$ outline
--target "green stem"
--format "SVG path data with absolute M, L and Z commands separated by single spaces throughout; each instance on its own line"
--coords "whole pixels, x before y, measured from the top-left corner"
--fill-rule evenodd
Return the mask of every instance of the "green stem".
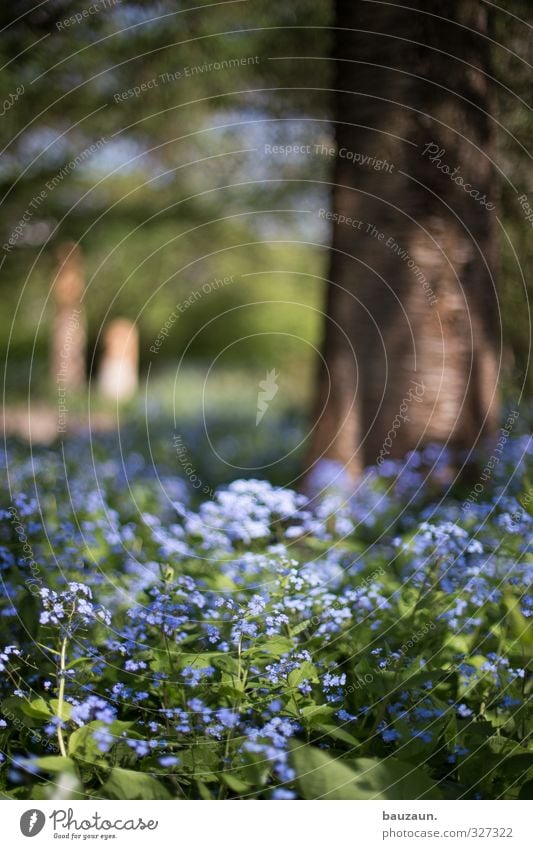
M 62 642 L 60 655 L 59 680 L 57 715 L 59 720 L 57 728 L 57 735 L 59 748 L 62 756 L 67 758 L 67 753 L 61 727 L 65 689 L 66 654 L 67 644 L 67 639 L 66 636 Z

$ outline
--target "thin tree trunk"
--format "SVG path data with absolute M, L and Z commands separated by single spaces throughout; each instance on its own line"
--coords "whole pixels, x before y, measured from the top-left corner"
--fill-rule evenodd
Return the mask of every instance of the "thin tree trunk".
M 494 430 L 498 413 L 496 390 L 500 344 L 500 332 L 494 283 L 496 192 L 494 173 L 494 107 L 488 74 L 490 70 L 487 6 L 478 0 L 448 0 L 444 2 L 410 2 L 411 11 L 395 2 L 379 3 L 356 0 L 336 0 L 336 130 L 337 152 L 332 199 L 333 230 L 323 355 L 309 459 L 311 465 L 323 457 L 338 460 L 354 475 L 383 456 L 397 457 L 432 440 L 468 449 Z
M 58 266 L 53 283 L 54 291 L 55 311 L 52 334 L 52 377 L 58 388 L 58 392 L 81 391 L 85 385 L 86 347 L 86 332 L 85 311 L 82 300 L 85 286 L 82 258 L 80 248 L 72 242 L 60 244 L 57 252 Z

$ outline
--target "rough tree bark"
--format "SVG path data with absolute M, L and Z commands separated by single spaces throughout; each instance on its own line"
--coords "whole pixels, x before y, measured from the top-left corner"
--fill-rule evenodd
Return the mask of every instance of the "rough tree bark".
M 311 465 L 322 457 L 338 460 L 356 477 L 364 465 L 375 463 L 403 402 L 404 419 L 394 433 L 387 456 L 403 456 L 406 451 L 434 440 L 469 449 L 495 429 L 498 413 L 496 386 L 500 355 L 500 330 L 494 285 L 496 184 L 494 172 L 494 107 L 490 81 L 489 7 L 478 0 L 411 1 L 403 7 L 397 2 L 377 3 L 364 0 L 337 0 L 335 30 L 337 151 L 332 198 L 332 240 L 323 357 L 315 415 L 316 424 L 308 458 Z

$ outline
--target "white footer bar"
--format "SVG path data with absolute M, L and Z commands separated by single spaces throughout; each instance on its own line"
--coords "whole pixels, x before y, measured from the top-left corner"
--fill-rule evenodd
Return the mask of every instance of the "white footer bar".
M 198 801 L 141 801 L 26 802 L 6 801 L 0 809 L 2 814 L 1 842 L 6 848 L 31 846 L 35 849 L 65 845 L 127 847 L 185 847 L 193 849 L 336 849 L 372 849 L 376 847 L 442 848 L 449 847 L 507 847 L 511 849 L 532 849 L 531 802 L 506 801 L 364 802 L 323 801 L 273 802 L 248 800 L 212 802 Z

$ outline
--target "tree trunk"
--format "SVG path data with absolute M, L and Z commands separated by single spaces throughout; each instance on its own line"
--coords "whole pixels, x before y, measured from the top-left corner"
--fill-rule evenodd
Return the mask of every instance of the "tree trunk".
M 81 391 L 85 385 L 86 338 L 85 312 L 82 300 L 85 288 L 84 275 L 80 248 L 71 241 L 60 245 L 57 252 L 58 266 L 53 283 L 54 291 L 55 311 L 52 334 L 52 377 L 57 387 L 64 408 L 64 396 L 67 391 Z
M 493 163 L 494 127 L 490 72 L 487 6 L 478 0 L 446 0 L 430 3 L 412 0 L 413 11 L 393 2 L 382 3 L 336 0 L 336 159 L 331 219 L 333 231 L 322 360 L 309 465 L 324 457 L 340 461 L 353 476 L 384 457 L 398 457 L 431 441 L 469 449 L 495 429 L 498 413 L 496 385 L 500 358 L 500 328 L 494 284 L 496 192 Z

